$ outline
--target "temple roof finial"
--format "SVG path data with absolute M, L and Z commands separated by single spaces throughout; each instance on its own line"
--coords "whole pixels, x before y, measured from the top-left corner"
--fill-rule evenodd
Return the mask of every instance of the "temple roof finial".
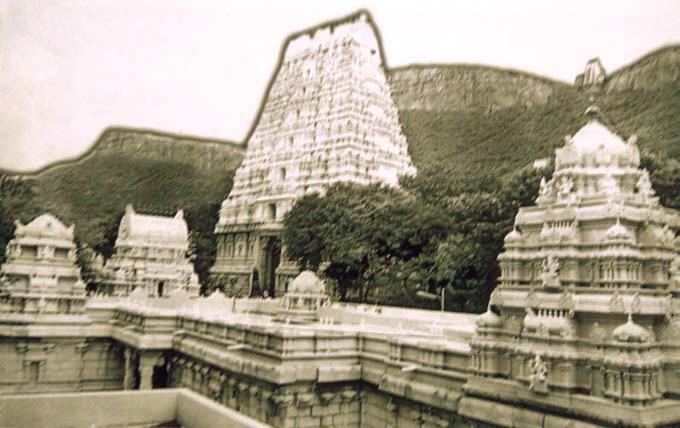
M 598 106 L 594 103 L 594 97 L 590 96 L 592 97 L 590 99 L 591 103 L 587 108 L 585 112 L 585 116 L 588 117 L 589 121 L 595 120 L 600 113 L 600 110 Z

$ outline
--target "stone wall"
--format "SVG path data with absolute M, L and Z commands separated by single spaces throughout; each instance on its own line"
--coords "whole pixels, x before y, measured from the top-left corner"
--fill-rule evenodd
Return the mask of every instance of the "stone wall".
M 122 388 L 123 368 L 121 348 L 109 340 L 86 340 L 82 338 L 57 338 L 45 337 L 40 339 L 30 338 L 0 338 L 0 394 L 65 391 L 110 390 Z
M 374 428 L 393 427 L 406 428 L 439 427 L 465 428 L 473 426 L 464 421 L 455 413 L 401 398 L 367 387 L 363 387 L 361 403 L 361 428 Z
M 239 412 L 262 422 L 278 427 L 332 427 L 337 426 L 360 427 L 360 419 L 359 382 L 340 382 L 321 385 L 313 382 L 300 382 L 284 385 L 276 385 L 256 378 L 220 368 L 180 353 L 175 353 L 170 361 L 170 387 L 185 388 L 195 391 Z

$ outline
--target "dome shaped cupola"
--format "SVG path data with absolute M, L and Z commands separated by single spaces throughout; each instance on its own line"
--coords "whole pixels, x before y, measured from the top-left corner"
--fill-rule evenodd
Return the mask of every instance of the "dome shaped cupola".
M 296 323 L 305 323 L 312 322 L 317 319 L 316 314 L 317 310 L 326 304 L 330 300 L 325 292 L 325 284 L 313 271 L 303 271 L 292 281 L 286 293 L 283 298 L 283 308 L 276 319 Z
M 500 328 L 502 325 L 502 318 L 491 309 L 491 305 L 489 305 L 486 312 L 480 315 L 476 320 L 476 324 L 478 328 Z
M 608 153 L 624 153 L 628 152 L 629 148 L 622 138 L 613 132 L 599 121 L 600 112 L 597 106 L 593 105 L 587 108 L 585 114 L 588 119 L 587 124 L 580 129 L 571 139 L 571 146 L 582 154 L 588 154 L 600 151 L 604 151 Z
M 616 223 L 612 226 L 606 231 L 606 239 L 612 241 L 632 241 L 634 238 L 633 233 L 627 228 L 621 224 L 620 219 L 617 219 Z
M 635 323 L 632 318 L 632 314 L 629 313 L 627 322 L 614 329 L 613 334 L 614 339 L 620 342 L 633 343 L 643 343 L 649 341 L 650 337 L 650 333 L 643 327 Z
M 321 295 L 325 294 L 325 286 L 322 280 L 312 271 L 303 271 L 293 280 L 288 289 L 288 293 L 312 295 Z
M 522 235 L 520 231 L 518 230 L 516 226 L 514 226 L 512 231 L 511 231 L 505 236 L 504 241 L 506 245 L 510 245 L 514 244 L 519 243 L 522 241 Z

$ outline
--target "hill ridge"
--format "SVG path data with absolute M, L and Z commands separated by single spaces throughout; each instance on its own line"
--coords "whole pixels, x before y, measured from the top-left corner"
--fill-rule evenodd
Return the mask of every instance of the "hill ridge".
M 79 164 L 95 155 L 101 153 L 102 146 L 108 144 L 107 138 L 112 134 L 119 133 L 125 133 L 131 135 L 144 135 L 158 138 L 157 142 L 162 144 L 166 143 L 170 144 L 177 143 L 196 143 L 200 145 L 216 145 L 240 151 L 246 150 L 243 142 L 238 142 L 189 134 L 177 133 L 150 128 L 119 125 L 110 125 L 103 129 L 84 151 L 75 156 L 54 161 L 36 169 L 30 170 L 14 170 L 6 168 L 0 168 L 0 174 L 5 174 L 11 176 L 25 178 L 36 178 L 52 170 Z

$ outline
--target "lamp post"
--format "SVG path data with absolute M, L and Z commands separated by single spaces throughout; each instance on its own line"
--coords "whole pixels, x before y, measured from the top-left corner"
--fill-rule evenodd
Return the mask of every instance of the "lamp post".
M 441 294 L 439 295 L 425 291 L 417 291 L 416 294 L 419 297 L 429 300 L 434 301 L 439 300 L 440 304 L 440 309 L 443 313 L 445 306 L 445 287 L 441 287 Z

